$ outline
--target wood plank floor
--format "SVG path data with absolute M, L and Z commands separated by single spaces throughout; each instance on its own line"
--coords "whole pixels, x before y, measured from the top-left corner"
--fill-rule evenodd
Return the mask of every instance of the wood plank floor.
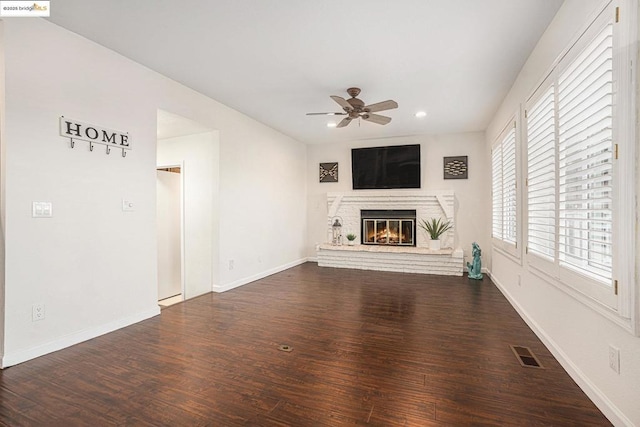
M 145 426 L 465 426 L 582 426 L 611 425 L 575 384 L 489 280 L 475 281 L 466 278 L 318 268 L 316 264 L 307 263 L 223 294 L 209 294 L 163 309 L 161 316 L 0 372 L 0 426 L 95 426 L 118 425 Z M 515 359 L 510 344 L 530 347 L 546 369 L 523 368 Z M 278 351 L 280 343 L 294 347 L 292 352 Z

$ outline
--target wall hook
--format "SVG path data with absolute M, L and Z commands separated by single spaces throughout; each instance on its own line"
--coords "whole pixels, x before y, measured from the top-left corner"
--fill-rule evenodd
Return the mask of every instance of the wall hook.
M 74 148 L 75 143 L 73 139 L 74 138 L 70 138 L 70 147 L 73 148 Z
M 126 153 L 124 147 L 122 150 L 122 157 L 126 157 Z
M 92 142 L 89 142 L 89 147 L 90 151 L 93 151 L 94 147 Z
M 106 153 L 107 155 L 110 154 L 110 148 L 107 144 L 106 149 Z

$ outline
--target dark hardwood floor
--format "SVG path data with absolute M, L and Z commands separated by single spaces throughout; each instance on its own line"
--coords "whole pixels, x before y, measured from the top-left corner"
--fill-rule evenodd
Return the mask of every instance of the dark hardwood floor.
M 162 310 L 160 316 L 72 347 L 4 370 L 0 374 L 0 425 L 15 426 L 331 426 L 354 425 L 391 426 L 526 426 L 530 425 L 571 426 L 611 425 L 576 385 L 489 280 L 475 281 L 464 278 L 321 268 L 308 263 L 222 294 L 208 294 Z M 530 347 L 545 369 L 522 368 L 511 349 L 510 344 Z M 278 351 L 281 343 L 294 347 L 292 352 Z

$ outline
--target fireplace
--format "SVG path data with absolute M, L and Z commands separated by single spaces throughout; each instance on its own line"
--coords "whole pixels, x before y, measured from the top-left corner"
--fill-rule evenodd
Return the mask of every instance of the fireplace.
M 416 210 L 361 210 L 361 244 L 366 245 L 410 246 L 416 246 Z
M 340 218 L 344 232 L 350 234 L 360 233 L 359 245 L 349 246 L 331 245 L 331 238 L 325 243 L 317 246 L 318 266 L 323 267 L 389 271 L 412 273 L 462 276 L 464 268 L 462 248 L 456 248 L 455 236 L 455 228 L 445 234 L 445 249 L 438 251 L 428 250 L 427 234 L 417 231 L 419 218 L 445 218 L 452 220 L 455 216 L 455 194 L 451 191 L 431 191 L 368 190 L 362 191 L 327 193 L 327 218 L 324 224 L 328 226 L 328 237 L 332 235 L 332 225 L 336 217 Z

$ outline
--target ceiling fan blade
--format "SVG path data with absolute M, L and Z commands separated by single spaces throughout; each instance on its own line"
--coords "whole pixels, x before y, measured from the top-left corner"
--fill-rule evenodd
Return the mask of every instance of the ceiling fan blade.
M 330 96 L 333 100 L 341 106 L 344 110 L 348 112 L 352 110 L 353 110 L 353 108 L 344 98 L 337 96 Z
M 331 112 L 323 113 L 317 112 L 315 113 L 306 113 L 306 115 L 325 115 L 329 116 L 340 115 L 345 115 L 348 113 L 342 112 Z
M 364 107 L 364 111 L 371 112 L 375 112 L 397 108 L 398 106 L 397 102 L 392 100 L 388 100 L 386 101 L 385 101 L 369 105 Z
M 369 121 L 377 124 L 384 125 L 388 124 L 392 120 L 390 117 L 374 114 L 364 114 L 361 116 L 363 120 Z
M 351 121 L 352 119 L 349 117 L 347 117 L 340 121 L 336 127 L 339 128 L 347 126 Z

